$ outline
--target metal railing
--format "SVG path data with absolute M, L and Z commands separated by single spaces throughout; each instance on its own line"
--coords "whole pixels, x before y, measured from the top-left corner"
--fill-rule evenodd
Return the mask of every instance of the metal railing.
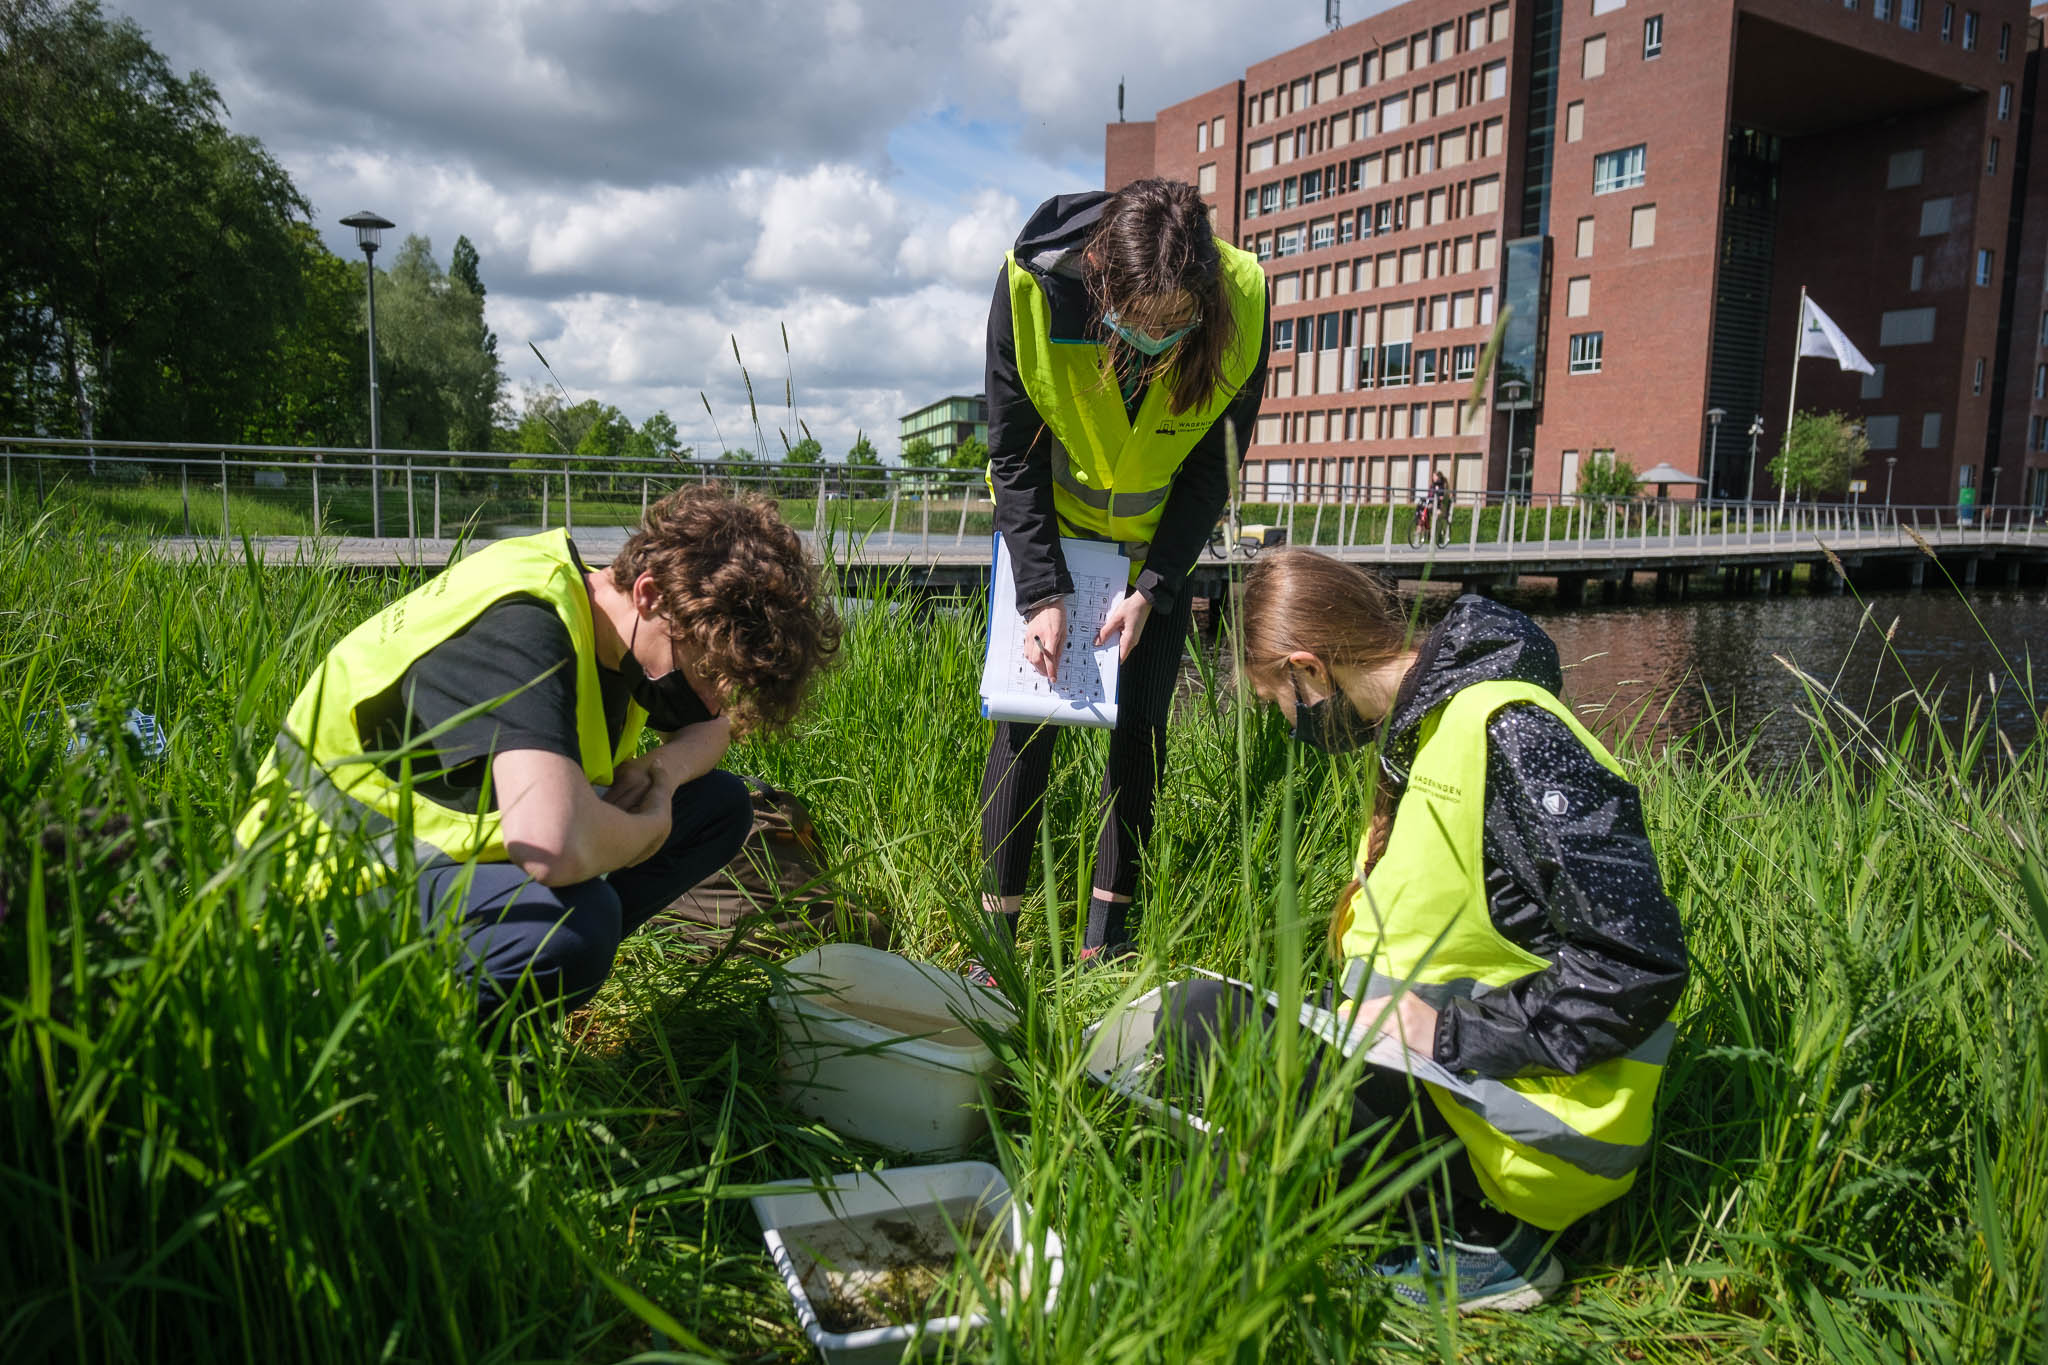
M 6 502 L 33 496 L 39 506 L 61 486 L 95 499 L 117 519 L 163 535 L 334 534 L 441 540 L 450 529 L 486 536 L 539 528 L 636 525 L 654 498 L 683 483 L 718 481 L 779 496 L 787 519 L 813 533 L 872 538 L 895 550 L 959 548 L 993 527 L 993 505 L 981 469 L 826 464 L 786 467 L 774 462 L 265 446 L 0 437 Z M 2048 516 L 2041 507 L 2010 504 L 1973 508 L 1945 505 L 1643 497 L 1617 499 L 1494 491 L 1455 492 L 1422 528 L 1423 499 L 1388 488 L 1285 488 L 1286 498 L 1237 504 L 1215 543 L 1222 555 L 1237 555 L 1237 528 L 1284 524 L 1289 542 L 1345 550 L 1497 557 L 1564 551 L 1604 552 L 1810 546 L 1816 536 L 1837 547 L 1904 544 L 1908 529 L 1934 545 L 2019 538 L 2048 545 Z M 402 528 L 386 515 L 386 499 L 403 506 Z

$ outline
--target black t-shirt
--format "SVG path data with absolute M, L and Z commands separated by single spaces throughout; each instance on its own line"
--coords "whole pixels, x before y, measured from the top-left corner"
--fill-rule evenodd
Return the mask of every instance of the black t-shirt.
M 489 709 L 451 726 L 411 752 L 414 791 L 425 799 L 460 809 L 476 809 L 490 756 L 514 749 L 537 749 L 581 760 L 577 721 L 577 665 L 569 632 L 553 608 L 541 599 L 523 594 L 506 597 L 486 608 L 466 628 L 425 653 L 410 666 L 397 685 L 359 707 L 358 723 L 367 751 L 390 751 L 477 706 L 497 702 Z M 629 699 L 626 681 L 616 670 L 597 668 L 609 745 L 617 748 Z M 384 769 L 396 780 L 401 763 L 393 760 Z M 496 810 L 495 796 L 482 808 Z

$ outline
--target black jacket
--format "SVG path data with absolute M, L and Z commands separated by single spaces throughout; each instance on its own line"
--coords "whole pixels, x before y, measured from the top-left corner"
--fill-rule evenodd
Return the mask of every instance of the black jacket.
M 1634 785 L 1602 766 L 1559 718 L 1531 704 L 1510 704 L 1495 713 L 1489 724 L 1482 864 L 1492 923 L 1504 937 L 1552 965 L 1507 987 L 1447 1003 L 1439 1015 L 1434 1055 L 1446 1067 L 1495 1077 L 1544 1072 L 1574 1074 L 1631 1051 L 1666 1021 L 1689 975 L 1683 932 L 1676 909 L 1665 895 Z M 1479 596 L 1464 596 L 1428 636 L 1389 713 L 1381 765 L 1397 796 L 1404 790 L 1424 716 L 1465 686 L 1490 679 L 1529 682 L 1558 694 L 1563 682 L 1556 647 L 1529 617 Z
M 995 524 L 1008 546 L 1015 569 L 1019 610 L 1047 596 L 1074 590 L 1061 554 L 1052 491 L 1052 435 L 1025 391 L 1018 372 L 1007 270 L 999 272 L 988 321 L 986 367 L 990 468 L 996 496 Z M 1228 498 L 1227 423 L 1234 433 L 1234 446 L 1240 460 L 1250 443 L 1263 394 L 1269 330 L 1262 321 L 1258 362 L 1235 400 L 1197 443 L 1177 472 L 1137 586 L 1159 612 L 1171 611 Z M 1014 243 L 1014 259 L 1036 277 L 1047 296 L 1054 336 L 1101 341 L 1104 335 L 1081 276 L 1081 253 L 1110 196 L 1102 191 L 1053 197 L 1033 212 Z

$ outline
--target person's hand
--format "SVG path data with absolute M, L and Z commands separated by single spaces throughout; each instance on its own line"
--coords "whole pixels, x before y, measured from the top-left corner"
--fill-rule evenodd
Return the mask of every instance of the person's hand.
M 1060 658 L 1067 631 L 1067 612 L 1065 603 L 1062 599 L 1042 607 L 1030 616 L 1025 627 L 1022 648 L 1025 662 L 1050 681 L 1056 683 Z
M 1113 604 L 1107 614 L 1094 642 L 1098 648 L 1120 634 L 1119 660 L 1127 660 L 1135 647 L 1152 610 L 1151 601 L 1134 589 L 1127 589 L 1124 595 Z
M 1438 1012 L 1412 991 L 1399 996 L 1398 1002 L 1387 996 L 1369 998 L 1358 1003 L 1353 1012 L 1353 1018 L 1370 1024 L 1378 1020 L 1378 1032 L 1425 1056 L 1433 1058 Z
M 629 811 L 639 808 L 657 780 L 658 774 L 651 754 L 624 760 L 615 767 L 612 782 L 601 798 L 605 804 Z

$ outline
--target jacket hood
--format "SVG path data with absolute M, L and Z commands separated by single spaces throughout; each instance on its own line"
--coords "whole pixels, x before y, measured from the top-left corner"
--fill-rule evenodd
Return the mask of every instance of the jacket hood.
M 1012 247 L 1017 262 L 1043 281 L 1052 274 L 1076 280 L 1081 277 L 1082 249 L 1093 234 L 1111 194 L 1100 190 L 1056 196 L 1041 203 L 1025 223 Z
M 1404 679 L 1389 714 L 1383 752 L 1385 759 L 1404 778 L 1415 752 L 1420 724 L 1426 715 L 1458 691 L 1479 682 L 1514 681 L 1534 684 L 1561 696 L 1562 674 L 1555 642 L 1527 615 L 1481 596 L 1470 594 L 1459 597 L 1447 615 L 1424 637 L 1417 662 Z

